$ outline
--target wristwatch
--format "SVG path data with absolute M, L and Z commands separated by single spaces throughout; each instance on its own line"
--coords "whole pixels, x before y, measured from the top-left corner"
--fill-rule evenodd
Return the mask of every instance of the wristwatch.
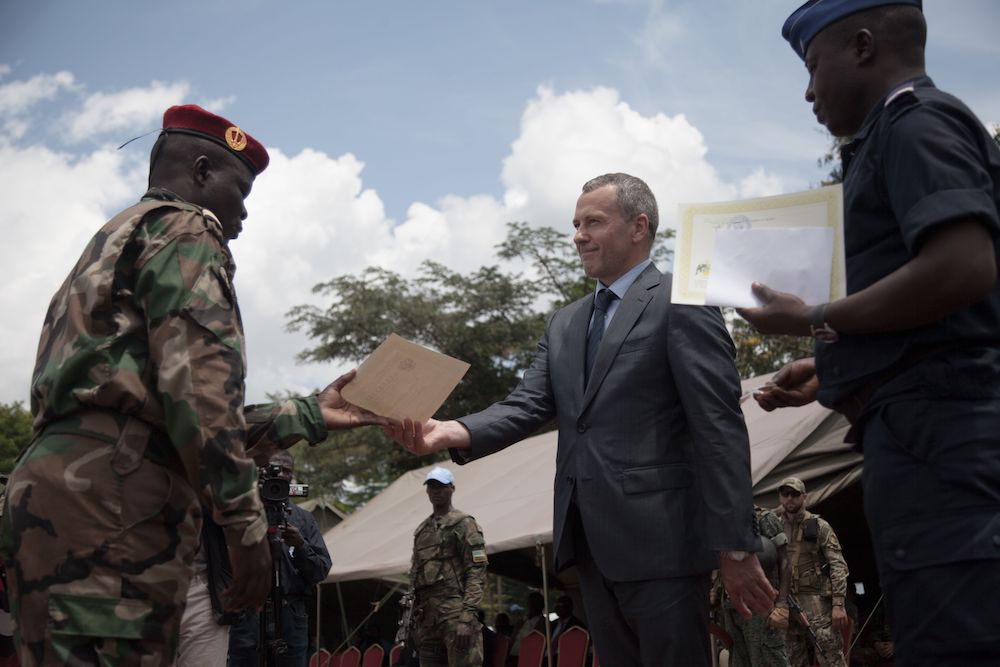
M 735 562 L 739 562 L 744 560 L 750 553 L 746 551 L 721 551 L 719 554 L 720 558 L 724 558 Z
M 828 304 L 821 304 L 814 308 L 811 315 L 810 331 L 810 335 L 821 342 L 832 343 L 839 341 L 839 334 L 825 321 L 825 312 Z

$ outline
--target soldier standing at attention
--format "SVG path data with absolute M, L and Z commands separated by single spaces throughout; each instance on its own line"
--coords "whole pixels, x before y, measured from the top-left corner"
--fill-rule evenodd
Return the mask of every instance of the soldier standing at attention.
M 474 518 L 454 508 L 450 502 L 455 489 L 453 472 L 443 467 L 435 467 L 428 474 L 425 481 L 427 494 L 434 512 L 420 524 L 414 535 L 414 547 L 410 577 L 415 596 L 416 639 L 421 667 L 480 667 L 483 663 L 482 635 L 477 613 L 483 595 L 487 562 L 486 550 L 482 530 Z
M 791 588 L 818 639 L 819 649 L 813 646 L 804 626 L 795 618 L 790 620 L 786 640 L 790 667 L 809 667 L 817 662 L 822 667 L 846 667 L 840 632 L 847 626 L 848 619 L 844 605 L 849 571 L 836 536 L 828 522 L 804 509 L 808 497 L 803 482 L 794 476 L 782 481 L 778 488 L 781 507 L 775 512 L 782 520 L 788 543 L 788 554 L 791 565 Z M 816 653 L 815 662 L 809 658 L 810 649 Z
M 235 266 L 227 244 L 238 236 L 247 213 L 243 203 L 269 159 L 263 146 L 230 121 L 192 105 L 169 107 L 150 157 L 149 189 L 139 202 L 118 214 L 97 232 L 51 302 L 43 325 L 32 383 L 33 439 L 11 475 L 3 518 L 2 549 L 8 571 L 18 651 L 23 665 L 170 665 L 173 661 L 204 509 L 224 531 L 234 577 L 224 596 L 228 610 L 261 605 L 268 593 L 270 558 L 253 456 L 265 461 L 272 452 L 304 439 L 314 444 L 326 439 L 328 430 L 386 421 L 345 402 L 338 391 L 354 376 L 352 370 L 316 396 L 243 409 L 245 360 L 242 325 L 233 284 Z

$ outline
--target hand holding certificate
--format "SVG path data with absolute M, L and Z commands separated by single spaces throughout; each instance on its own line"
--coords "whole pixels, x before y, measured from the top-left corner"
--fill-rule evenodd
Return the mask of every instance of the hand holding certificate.
M 402 422 L 406 418 L 421 423 L 431 418 L 468 370 L 469 364 L 418 345 L 392 334 L 358 367 L 356 379 L 342 388 L 341 394 L 349 401 L 376 414 Z
M 843 296 L 846 291 L 843 242 L 842 191 L 839 185 L 792 194 L 741 201 L 682 205 L 677 239 L 672 298 L 674 303 L 744 307 L 760 306 L 762 300 L 750 289 L 753 282 L 762 283 L 777 291 L 792 294 L 809 304 L 824 303 Z

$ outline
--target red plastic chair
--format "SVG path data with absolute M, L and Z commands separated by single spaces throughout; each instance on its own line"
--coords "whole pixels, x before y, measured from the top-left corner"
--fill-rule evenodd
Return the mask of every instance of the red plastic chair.
M 341 660 L 344 654 L 340 653 L 330 655 L 326 663 L 320 665 L 320 667 L 341 667 Z
M 398 664 L 400 655 L 402 650 L 403 646 L 402 644 L 395 644 L 391 649 L 389 655 L 389 666 L 392 667 Z
M 308 663 L 308 667 L 328 667 L 330 658 L 330 653 L 325 649 L 321 648 L 311 656 Z
M 593 653 L 592 666 L 590 667 L 600 667 L 598 657 L 596 650 Z
M 521 640 L 519 647 L 519 653 L 517 667 L 541 667 L 543 657 L 545 649 L 545 638 L 543 634 L 537 631 L 533 631 Z
M 361 651 L 356 647 L 350 647 L 340 655 L 340 660 L 339 667 L 360 667 Z
M 726 650 L 731 650 L 733 643 L 733 638 L 725 629 L 716 623 L 710 622 L 709 627 L 710 634 L 716 637 L 721 643 Z
M 492 658 L 490 662 L 491 667 L 505 667 L 508 652 L 510 647 L 511 640 L 508 636 L 498 634 L 495 638 Z
M 558 667 L 585 667 L 589 637 L 589 633 L 582 628 L 573 626 L 558 636 Z
M 381 667 L 384 656 L 384 650 L 380 645 L 375 644 L 366 649 L 362 658 L 362 667 Z

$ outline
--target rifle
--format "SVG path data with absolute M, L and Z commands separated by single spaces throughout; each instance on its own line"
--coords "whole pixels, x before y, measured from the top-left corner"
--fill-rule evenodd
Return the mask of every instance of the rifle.
M 403 610 L 399 622 L 394 644 L 402 644 L 407 642 L 411 636 L 414 611 L 414 591 L 411 586 L 403 595 L 400 599 L 399 603 Z
M 796 616 L 797 620 L 805 629 L 809 637 L 814 648 L 819 655 L 825 655 L 825 652 L 820 644 L 817 636 L 812 628 L 799 603 L 792 593 L 789 593 L 786 598 L 789 608 Z

